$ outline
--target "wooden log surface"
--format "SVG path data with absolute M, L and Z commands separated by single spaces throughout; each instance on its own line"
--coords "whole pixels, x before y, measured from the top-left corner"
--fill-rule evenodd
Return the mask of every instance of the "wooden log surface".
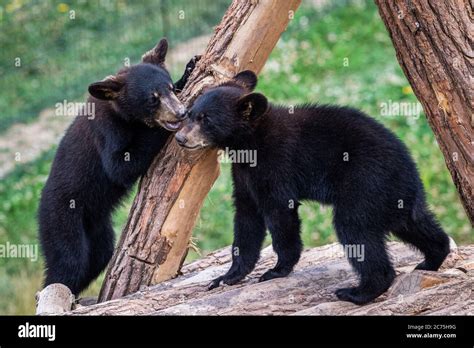
M 191 233 L 203 201 L 219 173 L 216 150 L 208 150 L 191 152 L 181 149 L 171 137 L 167 145 L 156 158 L 145 177 L 141 181 L 138 193 L 132 206 L 128 221 L 108 269 L 99 297 L 100 302 L 121 297 L 133 293 L 143 286 L 157 283 L 176 276 L 186 256 Z M 218 26 L 206 49 L 179 98 L 188 106 L 207 87 L 231 78 L 239 71 L 250 69 L 257 73 L 261 70 L 270 53 L 293 15 L 301 0 L 276 1 L 271 0 L 251 1 L 234 0 Z
M 390 242 L 389 248 L 398 276 L 390 289 L 373 303 L 363 306 L 337 300 L 334 291 L 338 288 L 356 284 L 356 277 L 343 254 L 342 249 L 338 243 L 305 250 L 294 271 L 288 277 L 260 283 L 257 282 L 259 275 L 276 263 L 276 257 L 271 247 L 265 248 L 255 270 L 242 282 L 233 286 L 223 286 L 208 292 L 206 285 L 210 280 L 226 271 L 230 266 L 230 247 L 219 250 L 182 268 L 182 275 L 174 279 L 146 288 L 126 297 L 76 309 L 68 315 L 291 315 L 444 315 L 449 314 L 474 315 L 474 245 L 460 247 L 451 252 L 439 272 L 413 271 L 414 266 L 422 260 L 422 256 L 405 245 L 397 242 Z

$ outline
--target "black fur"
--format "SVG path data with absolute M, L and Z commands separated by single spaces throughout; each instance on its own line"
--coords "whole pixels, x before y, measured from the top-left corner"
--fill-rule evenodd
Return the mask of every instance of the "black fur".
M 394 134 L 360 111 L 346 107 L 315 105 L 296 106 L 293 114 L 290 107 L 269 105 L 265 97 L 257 93 L 248 94 L 256 84 L 249 77 L 249 71 L 238 75 L 231 81 L 208 91 L 198 99 L 188 113 L 189 119 L 176 137 L 183 146 L 194 149 L 199 144 L 234 150 L 255 150 L 257 154 L 257 166 L 233 162 L 232 171 L 234 188 L 235 220 L 232 265 L 229 271 L 209 284 L 210 290 L 223 282 L 230 285 L 242 280 L 255 267 L 267 227 L 272 235 L 273 247 L 278 256 L 277 266 L 260 276 L 261 281 L 287 276 L 298 261 L 302 250 L 300 234 L 300 221 L 297 210 L 300 200 L 313 200 L 334 206 L 334 225 L 338 238 L 343 245 L 363 246 L 365 259 L 361 263 L 354 256 L 348 259 L 360 278 L 358 287 L 339 289 L 336 293 L 339 299 L 361 304 L 371 301 L 387 290 L 396 276 L 385 247 L 386 236 L 390 232 L 422 251 L 426 260 L 416 268 L 436 271 L 449 252 L 449 239 L 427 207 L 424 190 L 415 165 L 405 146 Z M 199 138 L 192 130 L 199 129 Z
M 143 63 L 122 70 L 116 75 L 90 85 L 88 103 L 95 103 L 95 117 L 77 116 L 60 143 L 47 181 L 42 193 L 39 211 L 39 234 L 46 265 L 45 286 L 54 283 L 66 284 L 76 296 L 95 279 L 106 266 L 112 256 L 114 245 L 114 233 L 111 222 L 111 213 L 139 177 L 145 174 L 153 159 L 166 142 L 171 132 L 159 127 L 157 122 L 168 124 L 173 118 L 177 121 L 184 115 L 185 109 L 176 99 L 171 79 L 163 64 L 167 48 L 166 40 L 162 40 L 156 48 L 143 57 Z M 192 60 L 188 65 L 184 76 L 179 82 L 179 88 L 183 87 L 196 61 Z M 168 106 L 164 107 L 165 100 Z M 166 114 L 165 120 L 161 119 Z

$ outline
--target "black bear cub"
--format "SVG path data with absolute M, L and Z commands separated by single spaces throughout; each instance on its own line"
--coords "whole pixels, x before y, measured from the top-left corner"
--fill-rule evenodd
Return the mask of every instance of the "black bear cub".
M 278 258 L 277 264 L 260 277 L 260 281 L 287 276 L 299 260 L 302 249 L 300 233 L 300 221 L 297 210 L 300 201 L 311 200 L 333 205 L 334 225 L 339 241 L 349 250 L 361 250 L 363 255 L 346 255 L 361 279 L 357 287 L 338 289 L 336 294 L 339 299 L 363 304 L 375 299 L 389 288 L 395 276 L 385 245 L 385 240 L 389 231 L 422 251 L 426 258 L 416 269 L 437 270 L 449 252 L 449 239 L 427 207 L 424 190 L 415 165 L 403 143 L 392 133 L 376 121 L 357 110 L 345 107 L 317 105 L 304 105 L 293 108 L 271 105 L 262 94 L 252 92 L 258 82 L 255 74 L 249 71 L 239 73 L 233 80 L 210 89 L 196 100 L 183 127 L 174 137 L 180 145 L 190 149 L 210 146 L 231 151 L 255 151 L 257 164 L 232 163 L 233 191 L 235 210 L 232 266 L 227 273 L 211 282 L 209 289 L 218 287 L 221 282 L 231 285 L 237 283 L 252 271 L 257 261 L 267 227 L 271 233 L 273 246 Z
M 95 279 L 106 266 L 112 256 L 114 245 L 114 234 L 110 217 L 113 210 L 139 177 L 145 174 L 153 159 L 164 145 L 172 131 L 177 130 L 186 110 L 177 98 L 174 92 L 183 88 L 196 60 L 190 61 L 182 78 L 174 85 L 164 65 L 168 44 L 164 38 L 150 51 L 142 57 L 142 63 L 121 70 L 115 75 L 90 85 L 88 103 L 95 105 L 95 114 L 88 117 L 77 116 L 60 143 L 47 181 L 42 193 L 39 209 L 39 235 L 46 264 L 45 286 L 54 283 L 66 284 L 76 296 Z

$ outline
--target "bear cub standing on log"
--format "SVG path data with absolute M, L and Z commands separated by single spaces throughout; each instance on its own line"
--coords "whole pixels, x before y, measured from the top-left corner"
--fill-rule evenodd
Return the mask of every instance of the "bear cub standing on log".
M 174 93 L 183 88 L 195 64 L 197 56 L 190 61 L 182 78 L 174 85 L 164 63 L 168 45 L 166 39 L 162 39 L 155 48 L 145 54 L 140 64 L 120 70 L 116 75 L 90 85 L 88 103 L 95 104 L 95 114 L 90 117 L 76 117 L 60 143 L 47 181 L 43 190 L 39 210 L 39 235 L 46 263 L 46 273 L 45 286 L 54 283 L 67 285 L 76 296 L 97 277 L 111 259 L 114 247 L 114 234 L 111 221 L 111 213 L 138 178 L 146 173 L 154 158 L 164 146 L 171 132 L 178 129 L 186 110 Z
M 339 299 L 359 304 L 370 302 L 388 289 L 396 275 L 386 251 L 385 240 L 389 232 L 422 251 L 426 259 L 416 269 L 437 271 L 449 252 L 449 239 L 427 207 L 424 190 L 415 165 L 405 146 L 396 136 L 373 119 L 359 111 L 346 107 L 315 105 L 305 105 L 292 108 L 270 105 L 262 94 L 252 92 L 258 80 L 252 71 L 245 71 L 236 75 L 234 79 L 209 90 L 196 100 L 183 127 L 174 137 L 181 146 L 192 149 L 210 146 L 228 150 L 255 151 L 257 163 L 232 163 L 233 189 L 235 210 L 232 266 L 226 274 L 217 278 L 208 286 L 211 290 L 223 282 L 230 285 L 237 283 L 253 270 L 258 259 L 266 228 L 270 230 L 274 250 L 278 257 L 277 265 L 262 275 L 260 281 L 287 276 L 299 260 L 302 249 L 300 233 L 300 221 L 297 210 L 300 200 L 313 200 L 333 205 L 334 225 L 339 241 L 350 250 L 363 250 L 363 255 L 347 255 L 351 264 L 361 278 L 358 287 L 338 289 L 336 294 Z

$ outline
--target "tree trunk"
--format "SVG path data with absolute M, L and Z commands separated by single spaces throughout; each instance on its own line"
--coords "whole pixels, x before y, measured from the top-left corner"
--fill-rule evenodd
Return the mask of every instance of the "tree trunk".
M 120 297 L 138 291 L 141 286 L 154 284 L 176 276 L 186 256 L 191 233 L 203 201 L 219 173 L 216 150 L 209 150 L 190 152 L 179 148 L 171 137 L 166 147 L 157 157 L 140 184 L 139 192 L 134 201 L 129 217 L 118 246 L 109 266 L 98 301 L 104 301 Z M 188 107 L 205 87 L 225 80 L 234 76 L 237 72 L 248 69 L 258 73 L 293 15 L 301 0 L 275 1 L 271 0 L 249 1 L 234 0 L 227 11 L 209 43 L 205 52 L 179 97 Z
M 472 1 L 441 0 L 435 2 L 428 0 L 409 0 L 391 1 L 375 0 L 382 18 L 389 32 L 396 50 L 398 60 L 416 95 L 422 104 L 430 125 L 433 130 L 470 221 L 474 224 L 474 94 L 474 53 L 473 36 L 474 30 Z
M 211 291 L 207 291 L 207 285 L 211 279 L 224 273 L 230 267 L 231 259 L 230 247 L 226 247 L 183 267 L 183 275 L 149 288 L 144 289 L 126 297 L 80 308 L 68 313 L 72 315 L 289 315 L 454 315 L 474 315 L 474 245 L 460 247 L 452 251 L 443 264 L 439 272 L 411 271 L 423 259 L 422 255 L 406 245 L 396 242 L 390 242 L 388 248 L 398 275 L 391 288 L 374 302 L 363 306 L 337 300 L 334 291 L 339 288 L 356 285 L 357 278 L 346 258 L 340 244 L 332 244 L 310 249 L 304 251 L 294 271 L 287 277 L 259 283 L 258 277 L 276 264 L 276 256 L 270 246 L 262 250 L 261 257 L 254 271 L 240 283 L 232 286 L 222 286 Z

